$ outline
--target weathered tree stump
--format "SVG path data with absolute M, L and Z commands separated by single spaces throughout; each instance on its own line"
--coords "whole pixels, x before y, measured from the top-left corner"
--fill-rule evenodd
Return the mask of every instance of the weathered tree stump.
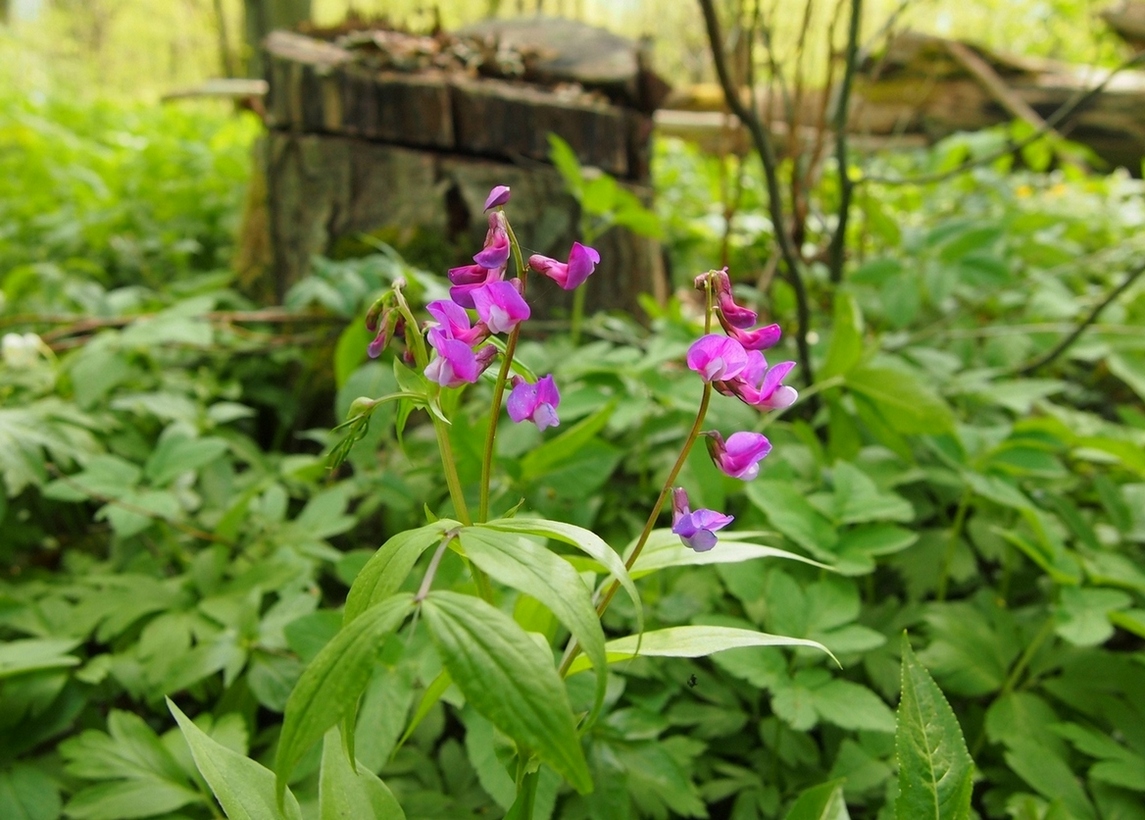
M 487 224 L 481 208 L 491 186 L 505 183 L 513 189 L 511 211 L 515 232 L 527 251 L 564 258 L 577 235 L 578 207 L 548 159 L 548 132 L 557 133 L 570 144 L 583 165 L 601 168 L 650 204 L 648 156 L 651 127 L 650 112 L 620 105 L 587 86 L 546 86 L 430 66 L 415 73 L 384 68 L 346 47 L 300 35 L 277 31 L 266 40 L 268 137 L 264 147 L 268 230 L 273 250 L 273 277 L 277 296 L 307 274 L 313 255 L 330 253 L 346 240 L 369 233 L 402 249 L 435 247 L 437 265 L 466 264 L 480 246 Z M 590 292 L 590 305 L 635 311 L 641 292 L 662 297 L 666 291 L 657 243 L 616 228 L 596 242 L 602 258 Z M 642 87 L 635 77 L 618 86 L 615 70 L 606 81 L 627 95 Z M 541 290 L 541 306 L 565 303 L 565 293 Z M 416 47 L 438 62 L 431 38 L 419 38 Z

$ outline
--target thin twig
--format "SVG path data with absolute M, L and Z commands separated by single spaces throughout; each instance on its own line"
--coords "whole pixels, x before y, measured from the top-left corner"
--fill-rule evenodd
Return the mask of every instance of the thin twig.
M 888 177 L 876 175 L 864 175 L 857 180 L 857 184 L 872 183 L 887 185 L 924 185 L 942 182 L 978 167 L 990 164 L 1035 142 L 1054 130 L 1083 106 L 1102 93 L 1116 75 L 1145 61 L 1145 51 L 1141 51 L 1112 69 L 1103 80 L 1088 90 L 1081 89 L 1046 120 L 1043 126 L 1035 130 L 1025 138 L 1004 148 L 984 156 L 969 160 L 948 171 L 911 177 Z
M 828 263 L 830 282 L 837 284 L 842 281 L 845 256 L 846 233 L 849 213 L 855 185 L 850 175 L 847 143 L 849 104 L 857 62 L 858 43 L 862 12 L 862 0 L 851 0 L 851 16 L 846 49 L 844 73 L 839 88 L 835 114 L 836 158 L 838 168 L 840 195 L 837 224 L 828 247 Z
M 1102 312 L 1134 283 L 1145 271 L 1145 263 L 1141 263 L 1130 271 L 1121 283 L 1110 291 L 1101 301 L 1092 308 L 1087 316 L 1065 337 L 1056 345 L 1040 357 L 1016 369 L 1015 375 L 1023 376 L 1028 375 L 1053 361 L 1071 346 L 1087 328 L 1094 324 Z
M 807 384 L 813 383 L 814 376 L 808 339 L 810 319 L 810 308 L 802 273 L 802 266 L 797 252 L 786 229 L 778 175 L 778 166 L 773 145 L 758 116 L 743 103 L 729 73 L 718 18 L 712 0 L 699 0 L 704 17 L 716 72 L 728 106 L 748 129 L 761 159 L 768 191 L 769 209 L 780 251 L 786 265 L 796 300 L 798 327 L 796 341 L 803 377 Z

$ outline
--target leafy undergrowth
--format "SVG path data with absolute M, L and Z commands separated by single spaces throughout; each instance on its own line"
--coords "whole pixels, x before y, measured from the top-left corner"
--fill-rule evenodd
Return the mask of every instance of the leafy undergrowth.
M 586 797 L 563 791 L 543 770 L 537 804 L 560 818 L 847 816 L 893 817 L 919 795 L 899 787 L 895 709 L 905 679 L 914 716 L 898 737 L 943 725 L 952 768 L 964 780 L 974 759 L 973 810 L 988 818 L 1141 818 L 1145 781 L 1145 447 L 1145 296 L 1129 288 L 1061 356 L 1029 370 L 1129 273 L 1141 255 L 1142 185 L 1121 175 L 1079 180 L 986 167 L 936 186 L 860 188 L 846 282 L 834 291 L 821 270 L 813 282 L 816 384 L 784 415 L 765 417 L 734 401 L 712 405 L 711 427 L 764 430 L 776 447 L 755 482 L 728 480 L 699 452 L 684 468 L 695 506 L 734 512 L 738 528 L 832 568 L 771 559 L 667 568 L 639 582 L 649 628 L 702 624 L 745 627 L 822 642 L 843 664 L 831 672 L 808 652 L 756 647 L 725 650 L 708 662 L 644 657 L 612 668 L 604 717 L 584 737 L 596 790 Z M 80 110 L 6 100 L 0 143 L 25 146 L 23 162 L 0 150 L 0 280 L 6 336 L 0 379 L 0 561 L 0 816 L 101 818 L 218 816 L 195 759 L 212 742 L 270 765 L 286 699 L 302 670 L 338 629 L 348 584 L 387 535 L 450 510 L 431 431 L 414 417 L 399 442 L 383 407 L 338 474 L 328 475 L 324 456 L 353 398 L 396 390 L 389 361 L 366 362 L 358 316 L 377 292 L 400 275 L 421 302 L 443 293 L 443 279 L 411 269 L 390 254 L 324 264 L 274 312 L 247 303 L 224 270 L 244 178 L 247 126 L 163 112 Z M 501 429 L 495 511 L 515 505 L 594 529 L 619 550 L 635 535 L 693 415 L 698 392 L 681 361 L 698 328 L 687 297 L 651 310 L 651 330 L 623 316 L 596 316 L 580 348 L 559 335 L 525 343 L 527 360 L 562 384 L 561 427 L 542 435 L 529 425 Z M 358 761 L 383 777 L 409 817 L 501 816 L 514 798 L 513 776 L 498 758 L 506 740 L 452 689 L 417 712 L 442 665 L 424 628 L 381 655 L 361 703 L 355 743 Z M 726 226 L 713 163 L 680 146 L 663 146 L 658 159 L 661 219 L 680 285 L 716 262 Z M 756 282 L 771 253 L 768 224 L 750 173 L 728 240 L 738 297 L 792 327 L 793 295 L 785 281 Z M 458 416 L 450 433 L 463 482 L 474 484 L 487 387 Z M 319 747 L 296 764 L 291 785 L 305 817 L 316 810 Z M 503 592 L 504 610 L 553 639 L 558 625 L 536 600 Z M 966 148 L 956 139 L 894 171 L 934 170 Z M 633 633 L 637 615 L 621 595 L 604 619 L 611 634 Z M 166 696 L 202 730 L 189 748 L 165 704 Z M 438 586 L 470 584 L 460 565 L 443 563 Z M 592 700 L 583 680 L 571 678 L 572 701 Z M 934 794 L 961 816 L 963 794 Z M 954 727 L 926 670 L 953 706 Z M 408 738 L 398 736 L 411 713 L 420 716 Z M 918 656 L 901 658 L 904 629 Z

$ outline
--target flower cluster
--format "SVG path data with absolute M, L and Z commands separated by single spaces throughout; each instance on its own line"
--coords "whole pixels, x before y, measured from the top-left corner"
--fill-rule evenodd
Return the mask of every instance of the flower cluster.
M 706 334 L 692 345 L 687 354 L 687 366 L 723 395 L 733 396 L 754 407 L 773 410 L 789 407 L 799 397 L 795 389 L 781 383 L 795 365 L 790 361 L 769 365 L 762 351 L 775 346 L 782 333 L 776 323 L 752 329 L 758 318 L 755 312 L 735 302 L 726 269 L 704 273 L 695 280 L 696 287 L 710 293 L 718 319 L 726 335 Z M 716 431 L 703 432 L 713 463 L 728 476 L 747 481 L 759 476 L 759 462 L 771 452 L 771 443 L 761 433 L 737 432 L 725 439 Z M 711 510 L 701 509 L 692 513 L 683 487 L 673 491 L 673 530 L 687 546 L 697 551 L 709 551 L 716 543 L 715 531 L 731 523 L 733 518 Z
M 448 389 L 475 382 L 497 357 L 497 347 L 485 342 L 494 334 L 511 333 L 532 314 L 524 296 L 524 278 L 507 278 L 515 241 L 502 207 L 511 199 L 509 186 L 494 186 L 485 203 L 489 226 L 482 249 L 473 256 L 473 264 L 449 269 L 450 299 L 434 301 L 425 307 L 433 319 L 424 335 L 434 354 L 423 371 L 428 379 Z M 532 420 L 540 430 L 560 424 L 556 410 L 561 396 L 550 374 L 534 384 L 514 376 L 507 406 L 510 417 L 517 422 Z M 536 254 L 528 258 L 528 268 L 548 277 L 568 291 L 580 286 L 594 271 L 600 257 L 596 250 L 574 242 L 567 263 Z M 377 334 L 368 349 L 370 357 L 378 357 L 393 337 L 404 332 L 400 313 L 385 296 L 376 303 L 367 316 L 367 327 Z M 475 324 L 469 312 L 476 311 Z

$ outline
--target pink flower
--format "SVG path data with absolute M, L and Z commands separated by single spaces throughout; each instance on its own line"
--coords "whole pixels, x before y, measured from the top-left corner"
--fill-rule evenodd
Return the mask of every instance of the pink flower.
M 450 337 L 440 328 L 433 328 L 427 333 L 427 337 L 436 354 L 426 367 L 424 373 L 427 378 L 445 387 L 457 387 L 463 384 L 475 382 L 496 357 L 496 348 L 488 344 L 475 353 L 470 346 L 459 340 Z
M 486 325 L 479 323 L 475 326 L 471 326 L 470 317 L 464 309 L 452 301 L 446 300 L 438 300 L 426 305 L 427 311 L 438 321 L 440 329 L 449 338 L 458 340 L 471 347 L 479 343 L 488 337 L 490 330 Z
M 550 278 L 565 290 L 573 290 L 582 284 L 594 271 L 600 260 L 599 253 L 593 248 L 574 242 L 569 254 L 568 263 L 562 263 L 554 259 L 538 254 L 530 256 L 528 263 L 532 269 Z
M 513 421 L 519 423 L 525 420 L 533 421 L 541 431 L 551 426 L 559 426 L 559 420 L 556 409 L 560 401 L 560 394 L 551 375 L 547 375 L 534 384 L 528 383 L 519 376 L 514 377 L 512 390 L 507 402 L 507 411 Z
M 782 384 L 782 381 L 795 366 L 794 362 L 788 361 L 769 367 L 763 354 L 757 350 L 747 351 L 747 365 L 737 377 L 717 383 L 715 388 L 725 395 L 733 395 L 750 405 L 764 409 L 782 409 L 794 403 L 799 395 L 794 388 Z
M 723 381 L 735 378 L 743 371 L 747 364 L 747 353 L 738 342 L 725 336 L 709 333 L 693 343 L 687 352 L 687 363 L 689 368 L 700 374 L 704 382 Z
M 717 542 L 715 531 L 724 528 L 734 520 L 734 516 L 729 516 L 712 510 L 702 509 L 691 512 L 686 491 L 682 488 L 674 488 L 673 493 L 673 520 L 672 531 L 679 535 L 683 544 L 697 552 L 705 552 L 713 548 Z
M 473 257 L 477 264 L 488 269 L 498 269 L 506 264 L 510 254 L 510 246 L 507 229 L 507 224 L 503 211 L 497 210 L 489 213 L 489 225 L 483 249 Z
M 504 205 L 510 200 L 510 186 L 498 185 L 493 188 L 490 192 L 484 206 L 484 210 L 488 211 L 492 208 Z
M 750 432 L 735 432 L 725 441 L 718 432 L 713 431 L 704 434 L 707 438 L 707 447 L 710 455 L 717 468 L 728 476 L 746 481 L 756 478 L 760 472 L 759 462 L 770 453 L 772 446 L 768 439 L 761 434 Z
M 745 350 L 763 350 L 774 346 L 780 340 L 782 333 L 779 324 L 773 324 L 761 327 L 754 330 L 744 330 L 725 322 L 721 311 L 721 321 L 728 336 L 739 342 Z
M 735 303 L 733 296 L 730 279 L 726 267 L 719 271 L 713 271 L 696 278 L 696 288 L 703 289 L 703 281 L 706 277 L 712 284 L 714 293 L 716 297 L 722 323 L 725 327 L 729 325 L 740 329 L 751 327 L 758 319 L 756 312 Z
M 476 288 L 471 294 L 478 316 L 492 333 L 501 333 L 510 331 L 519 323 L 529 318 L 530 308 L 520 293 L 520 279 L 509 281 L 493 281 Z

